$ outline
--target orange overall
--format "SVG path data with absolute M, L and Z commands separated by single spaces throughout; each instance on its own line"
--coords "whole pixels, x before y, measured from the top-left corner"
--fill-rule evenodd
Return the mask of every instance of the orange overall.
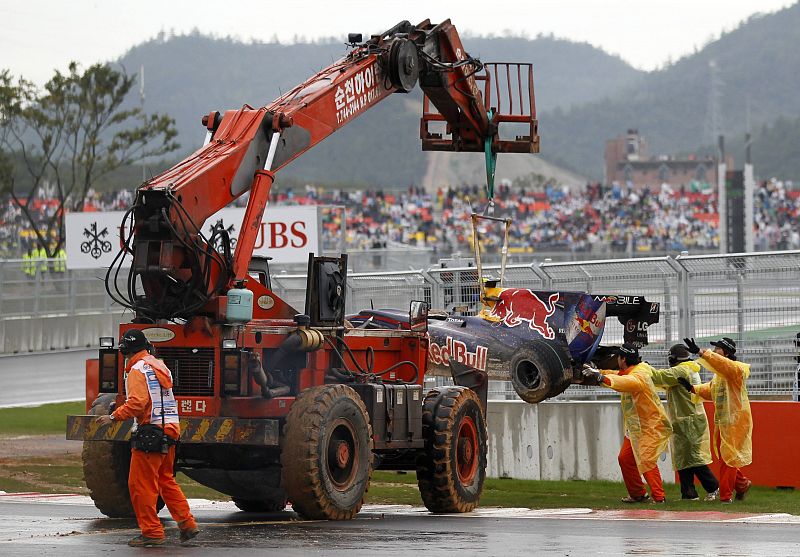
M 642 480 L 642 475 L 650 487 L 652 499 L 656 501 L 664 501 L 665 497 L 661 475 L 657 465 L 658 457 L 666 450 L 672 427 L 655 389 L 652 379 L 652 369 L 647 363 L 640 363 L 620 371 L 612 370 L 600 370 L 605 376 L 603 384 L 621 393 L 621 400 L 625 432 L 625 437 L 618 458 L 624 481 L 629 494 L 633 499 L 646 495 L 646 489 Z
M 750 371 L 750 365 L 729 359 L 710 350 L 702 350 L 700 355 L 699 363 L 714 373 L 712 380 L 708 383 L 697 385 L 694 391 L 702 398 L 713 401 L 715 406 L 713 447 L 720 460 L 720 501 L 730 501 L 735 492 L 742 495 L 748 490 L 751 482 L 739 469 L 752 463 L 752 436 L 753 424 L 746 384 Z
M 173 466 L 176 446 L 172 445 L 167 454 L 159 453 L 147 453 L 132 448 L 131 463 L 128 483 L 132 503 L 142 535 L 151 538 L 164 538 L 164 529 L 157 515 L 156 507 L 159 494 L 164 501 L 169 511 L 181 530 L 196 528 L 197 526 L 185 496 L 174 478 Z M 171 374 L 163 362 L 153 357 L 144 350 L 131 356 L 126 366 L 128 377 L 126 384 L 126 403 L 113 412 L 114 420 L 123 420 L 135 418 L 139 425 L 149 423 L 152 411 L 152 403 L 145 376 L 134 367 L 141 362 L 145 363 L 155 370 L 160 386 L 167 389 L 172 387 Z M 173 423 L 167 423 L 164 428 L 167 435 L 176 440 L 180 437 L 180 425 Z
M 633 498 L 640 498 L 648 493 L 642 479 L 642 475 L 650 489 L 653 501 L 663 501 L 665 498 L 665 492 L 663 488 L 663 483 L 659 468 L 655 466 L 645 472 L 641 473 L 637 465 L 635 455 L 632 444 L 629 437 L 625 435 L 618 457 L 618 461 L 622 474 L 624 483 L 629 494 Z

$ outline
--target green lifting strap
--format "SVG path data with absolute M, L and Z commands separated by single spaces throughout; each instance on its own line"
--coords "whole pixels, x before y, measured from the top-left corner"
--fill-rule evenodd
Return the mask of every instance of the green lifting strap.
M 492 137 L 490 136 L 485 139 L 485 151 L 486 169 L 487 183 L 488 199 L 490 203 L 493 203 L 494 191 L 494 184 L 497 154 L 492 152 Z M 491 122 L 492 116 L 492 111 L 488 110 L 488 118 Z

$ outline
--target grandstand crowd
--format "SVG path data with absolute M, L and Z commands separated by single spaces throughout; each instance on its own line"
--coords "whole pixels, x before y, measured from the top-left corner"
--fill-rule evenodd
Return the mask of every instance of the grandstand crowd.
M 719 247 L 717 197 L 710 186 L 674 188 L 665 183 L 655 191 L 649 188 L 638 190 L 614 184 L 590 183 L 580 190 L 551 186 L 533 190 L 502 184 L 496 189 L 494 216 L 512 218 L 509 243 L 511 251 L 569 251 L 594 253 L 619 252 L 676 252 L 684 250 L 712 251 Z M 487 204 L 485 187 L 474 185 L 454 188 L 440 188 L 434 194 L 414 187 L 401 192 L 328 190 L 308 186 L 301 192 L 286 191 L 275 194 L 272 202 L 280 205 L 337 205 L 346 207 L 348 249 L 410 245 L 435 247 L 438 253 L 471 252 L 471 212 L 484 212 Z M 770 180 L 758 184 L 754 206 L 754 236 L 756 250 L 800 249 L 800 191 L 792 190 L 792 183 Z M 480 228 L 484 245 L 496 247 L 502 245 L 502 232 L 498 226 L 483 222 Z M 331 231 L 340 230 L 339 222 L 333 221 L 327 225 Z
M 514 219 L 509 231 L 509 245 L 512 253 L 566 251 L 623 256 L 631 254 L 677 252 L 684 250 L 706 252 L 715 250 L 719 246 L 717 196 L 710 186 L 676 187 L 664 184 L 658 188 L 635 189 L 617 184 L 588 183 L 584 188 L 549 186 L 533 189 L 502 183 L 495 189 L 494 216 Z M 348 250 L 418 246 L 433 248 L 441 256 L 456 252 L 471 253 L 471 212 L 484 213 L 487 203 L 485 186 L 442 187 L 433 193 L 414 186 L 404 190 L 341 190 L 307 186 L 299 190 L 274 188 L 271 201 L 274 205 L 324 205 L 345 207 L 346 246 Z M 773 179 L 758 183 L 754 203 L 754 234 L 756 250 L 800 249 L 800 190 L 795 190 L 792 183 Z M 0 218 L 0 258 L 19 258 L 34 246 L 35 234 L 20 208 L 5 198 Z M 84 205 L 86 211 L 126 210 L 133 201 L 132 191 L 91 192 Z M 41 228 L 59 209 L 58 201 L 50 199 L 36 199 L 27 209 Z M 339 245 L 334 240 L 342 233 L 342 210 L 325 210 L 323 222 L 327 245 Z M 499 225 L 482 220 L 480 227 L 482 245 L 489 249 L 502 245 L 502 231 Z

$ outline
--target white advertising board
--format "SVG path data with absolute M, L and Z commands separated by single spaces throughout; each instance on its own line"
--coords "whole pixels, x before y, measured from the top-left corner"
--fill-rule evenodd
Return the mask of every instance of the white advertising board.
M 120 228 L 125 211 L 110 211 L 108 212 L 77 212 L 67 213 L 65 221 L 66 233 L 65 249 L 67 256 L 67 269 L 89 269 L 108 268 L 120 250 Z M 130 257 L 127 257 L 127 266 L 130 266 Z
M 254 254 L 271 256 L 274 263 L 305 263 L 310 252 L 319 253 L 320 241 L 320 230 L 318 222 L 318 208 L 314 206 L 286 206 L 282 207 L 269 207 L 265 210 L 261 226 L 255 241 Z M 66 218 L 66 241 L 67 269 L 96 269 L 109 267 L 120 250 L 120 229 L 125 212 L 120 211 L 101 212 L 67 213 Z M 229 232 L 234 252 L 245 208 L 224 208 L 208 219 L 202 227 L 203 233 L 208 239 L 215 225 L 219 223 Z M 131 266 L 131 255 L 124 259 L 124 266 Z

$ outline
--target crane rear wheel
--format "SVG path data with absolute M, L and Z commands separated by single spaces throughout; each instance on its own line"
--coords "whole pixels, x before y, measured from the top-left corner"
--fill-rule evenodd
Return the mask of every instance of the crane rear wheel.
M 425 440 L 425 450 L 421 452 L 417 461 L 417 474 L 418 484 L 424 504 L 433 513 L 462 513 L 471 511 L 478 506 L 486 474 L 488 442 L 485 421 L 479 398 L 475 392 L 465 387 L 446 387 L 441 389 L 435 389 L 428 393 L 423 402 L 423 436 Z

